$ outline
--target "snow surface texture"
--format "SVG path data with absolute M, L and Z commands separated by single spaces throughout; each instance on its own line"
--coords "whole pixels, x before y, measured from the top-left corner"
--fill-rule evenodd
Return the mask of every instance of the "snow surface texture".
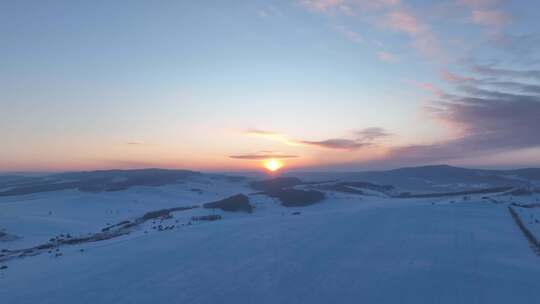
M 532 233 L 536 236 L 540 238 L 540 205 L 539 207 L 533 208 L 515 208 L 520 216 L 523 222 Z
M 200 208 L 172 213 L 172 218 L 150 220 L 135 228 L 130 234 L 104 241 L 68 246 L 34 256 L 12 259 L 0 264 L 9 268 L 0 270 L 0 303 L 317 303 L 533 303 L 540 298 L 540 259 L 532 249 L 506 209 L 511 202 L 535 203 L 539 195 L 517 199 L 503 194 L 471 195 L 466 197 L 408 198 L 328 192 L 324 201 L 310 206 L 285 208 L 276 199 L 263 195 L 254 195 L 248 184 L 200 176 L 182 183 L 156 187 L 134 187 L 120 192 L 87 193 L 69 190 L 0 198 L 0 228 L 20 239 L 0 243 L 0 249 L 15 249 L 38 245 L 59 234 L 83 235 L 97 232 L 109 225 L 139 217 L 149 211 L 212 202 L 240 193 L 248 195 L 254 208 L 253 214 Z M 538 209 L 517 208 L 524 219 L 540 219 Z M 222 219 L 214 221 L 192 221 L 194 216 L 221 215 Z M 160 231 L 159 226 L 175 228 Z

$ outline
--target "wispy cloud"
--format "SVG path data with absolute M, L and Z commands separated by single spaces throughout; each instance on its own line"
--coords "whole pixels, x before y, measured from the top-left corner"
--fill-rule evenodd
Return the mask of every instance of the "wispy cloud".
M 352 150 L 361 148 L 370 145 L 370 143 L 364 142 L 357 140 L 344 139 L 338 138 L 330 139 L 319 141 L 306 141 L 308 140 L 301 141 L 302 144 L 330 149 L 347 150 Z
M 484 76 L 511 78 L 524 79 L 530 79 L 540 81 L 540 70 L 517 70 L 513 69 L 497 68 L 492 66 L 480 65 L 476 65 L 471 68 L 472 71 L 481 75 Z
M 333 138 L 320 140 L 290 139 L 286 136 L 277 132 L 262 130 L 257 130 L 251 129 L 245 132 L 247 135 L 260 137 L 275 141 L 278 141 L 289 145 L 298 146 L 310 146 L 328 149 L 343 150 L 353 150 L 365 147 L 373 144 L 374 141 L 379 138 L 392 135 L 383 129 L 378 127 L 371 127 L 354 132 L 353 138 Z
M 392 134 L 388 132 L 384 129 L 379 127 L 370 127 L 372 128 L 368 128 L 357 131 L 356 134 L 359 138 L 361 140 L 367 141 L 371 141 L 379 138 L 391 136 Z
M 234 155 L 230 155 L 229 157 L 234 159 L 251 160 L 257 160 L 272 159 L 270 158 L 277 159 L 286 159 L 297 158 L 300 156 L 296 155 L 288 154 L 270 153 L 267 151 L 260 151 L 262 152 L 252 153 Z
M 457 3 L 470 6 L 473 7 L 484 7 L 493 5 L 497 4 L 501 2 L 500 0 L 457 0 Z
M 502 27 L 508 24 L 511 20 L 511 16 L 507 13 L 503 11 L 497 10 L 473 10 L 472 13 L 472 21 L 477 24 L 484 26 L 497 27 Z
M 254 137 L 258 137 L 280 142 L 293 146 L 297 146 L 300 144 L 299 143 L 293 140 L 291 140 L 284 135 L 280 133 L 271 131 L 256 129 L 249 129 L 245 131 L 246 135 Z
M 353 42 L 359 44 L 364 44 L 365 42 L 364 38 L 358 33 L 343 25 L 337 25 L 333 27 L 333 28 L 342 34 L 348 39 Z
M 247 129 L 245 133 L 249 135 L 260 136 L 273 136 L 280 135 L 280 134 L 276 132 L 263 130 L 257 129 Z
M 470 21 L 475 24 L 482 26 L 492 32 L 498 31 L 502 28 L 507 25 L 511 22 L 512 18 L 511 14 L 504 10 L 498 7 L 501 1 L 495 0 L 457 0 L 457 3 L 462 6 L 466 7 L 470 9 Z
M 383 26 L 405 34 L 411 38 L 413 47 L 421 53 L 431 58 L 443 61 L 445 56 L 440 44 L 439 40 L 428 24 L 420 19 L 414 12 L 407 8 L 403 7 L 399 7 L 391 10 L 388 12 L 383 20 Z
M 457 83 L 461 82 L 468 81 L 472 80 L 472 78 L 463 76 L 456 74 L 453 73 L 447 70 L 443 70 L 441 73 L 441 78 L 446 81 L 450 83 Z
M 376 25 L 380 28 L 386 28 L 406 35 L 411 39 L 413 47 L 422 54 L 438 60 L 444 60 L 445 55 L 440 45 L 439 40 L 428 24 L 423 20 L 409 7 L 403 1 L 397 0 L 305 0 L 300 2 L 301 5 L 309 10 L 331 15 L 341 14 L 360 18 L 368 24 Z M 358 42 L 365 42 L 364 38 L 357 35 L 354 30 L 346 27 L 336 28 L 351 40 Z M 395 56 L 389 56 L 383 53 L 379 55 L 380 60 L 395 62 Z
M 258 16 L 264 19 L 266 18 L 277 17 L 282 17 L 284 16 L 283 12 L 276 7 L 276 6 L 269 5 L 262 8 L 257 11 Z
M 359 11 L 369 11 L 378 10 L 390 7 L 394 7 L 401 4 L 401 0 L 300 0 L 299 3 L 304 7 L 310 10 L 321 12 L 329 14 L 336 13 L 341 13 L 349 15 L 357 15 Z
M 142 142 L 134 141 L 129 141 L 131 142 L 126 142 L 125 145 L 132 146 L 149 146 L 152 144 Z
M 427 30 L 426 26 L 419 21 L 419 19 L 410 12 L 401 8 L 400 10 L 392 10 L 386 14 L 385 25 L 395 30 L 403 32 L 413 36 L 421 34 Z
M 540 147 L 540 137 L 533 131 L 540 129 L 540 79 L 537 70 L 518 71 L 510 69 L 480 66 L 475 66 L 470 70 L 475 71 L 475 77 L 462 76 L 453 74 L 448 78 L 456 93 L 446 93 L 439 95 L 437 100 L 431 104 L 430 110 L 434 117 L 450 126 L 460 128 L 461 137 L 439 141 L 432 144 L 391 147 L 385 159 L 402 165 L 409 163 L 414 164 L 445 161 L 470 157 L 487 155 L 498 152 L 507 152 L 513 150 Z M 490 78 L 481 78 L 488 75 Z
M 479 94 L 482 92 L 487 92 L 477 88 L 481 87 L 486 87 L 490 89 L 495 89 L 520 93 L 521 94 L 540 94 L 540 84 L 530 83 L 530 79 L 537 79 L 538 76 L 535 70 L 514 70 L 495 68 L 481 65 L 471 67 L 471 70 L 477 74 L 477 78 L 455 74 L 448 71 L 441 72 L 442 79 L 454 85 L 460 85 L 460 89 Z M 504 96 L 504 93 L 499 93 L 499 96 Z M 527 82 L 519 81 L 522 79 Z
M 399 59 L 397 56 L 397 55 L 387 52 L 383 51 L 377 53 L 377 55 L 380 60 L 389 63 L 394 63 L 399 61 Z
M 298 2 L 304 7 L 311 10 L 326 13 L 330 13 L 336 10 L 343 12 L 341 13 L 346 13 L 350 11 L 350 8 L 346 0 L 302 0 Z
M 499 50 L 502 50 L 506 55 L 510 55 L 512 61 L 524 64 L 526 66 L 540 64 L 540 55 L 538 51 L 540 48 L 540 33 L 522 34 L 511 34 L 501 32 L 490 36 L 490 44 Z

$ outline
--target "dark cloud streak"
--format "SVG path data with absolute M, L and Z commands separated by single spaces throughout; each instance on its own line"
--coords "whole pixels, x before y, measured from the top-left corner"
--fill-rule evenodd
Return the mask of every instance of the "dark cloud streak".
M 392 135 L 382 128 L 378 127 L 370 127 L 372 128 L 367 128 L 356 132 L 356 134 L 360 139 L 367 140 L 374 140 L 383 137 L 387 137 Z
M 348 150 L 352 150 L 364 147 L 371 144 L 367 142 L 363 142 L 356 140 L 344 139 L 336 138 L 334 139 L 330 139 L 319 141 L 300 141 L 302 144 L 314 146 L 331 149 Z
M 483 65 L 477 65 L 472 67 L 472 71 L 481 75 L 499 78 L 502 77 L 516 79 L 530 79 L 540 81 L 540 70 L 517 70 L 511 69 L 495 68 L 491 66 Z
M 449 83 L 454 85 L 456 93 L 443 93 L 430 106 L 431 112 L 436 118 L 460 129 L 464 133 L 460 138 L 437 142 L 433 144 L 423 145 L 414 145 L 391 148 L 385 160 L 401 164 L 414 164 L 438 162 L 487 155 L 493 153 L 510 151 L 520 149 L 540 147 L 540 137 L 537 133 L 540 128 L 540 71 L 536 70 L 519 71 L 515 70 L 476 66 L 477 77 L 473 78 L 457 76 L 447 79 Z M 483 76 L 490 76 L 490 79 L 479 79 Z M 504 90 L 517 91 L 519 93 L 509 93 Z
M 261 160 L 274 158 L 275 159 L 287 159 L 296 158 L 300 157 L 296 155 L 282 154 L 261 154 L 256 153 L 252 154 L 245 154 L 235 155 L 231 155 L 228 157 L 233 159 L 250 160 Z

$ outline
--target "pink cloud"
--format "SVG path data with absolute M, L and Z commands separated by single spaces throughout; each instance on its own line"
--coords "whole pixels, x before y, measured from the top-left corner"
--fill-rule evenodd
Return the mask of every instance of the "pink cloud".
M 457 0 L 458 4 L 464 5 L 472 7 L 483 7 L 481 8 L 492 6 L 500 2 L 500 0 Z
M 468 81 L 474 80 L 472 79 L 474 78 L 466 77 L 452 73 L 446 70 L 441 72 L 441 77 L 446 81 L 452 83 L 456 83 Z
M 412 40 L 412 45 L 421 53 L 437 60 L 444 61 L 446 57 L 440 46 L 439 41 L 428 25 L 424 23 L 410 11 L 402 8 L 392 10 L 386 14 L 383 26 L 387 27 L 391 29 L 408 35 Z
M 445 93 L 442 90 L 435 85 L 430 83 L 418 83 L 419 87 L 424 89 L 425 90 L 430 92 L 436 96 L 441 96 Z
M 495 30 L 508 24 L 512 20 L 511 15 L 507 12 L 497 7 L 497 5 L 502 1 L 498 0 L 457 0 L 458 4 L 469 7 L 472 9 L 470 18 L 472 23 L 486 27 L 490 27 L 492 31 L 495 26 Z
M 386 25 L 391 28 L 411 35 L 418 35 L 425 31 L 424 27 L 415 16 L 408 12 L 403 10 L 399 11 L 393 11 L 389 12 L 386 16 Z
M 387 7 L 392 7 L 400 5 L 401 0 L 300 0 L 299 3 L 303 6 L 309 9 L 326 13 L 337 12 L 342 13 L 348 15 L 356 15 L 358 10 L 375 10 Z
M 428 24 L 424 22 L 400 0 L 299 0 L 301 5 L 310 10 L 321 12 L 327 14 L 338 14 L 352 16 L 359 16 L 369 23 L 398 32 L 408 35 L 412 42 L 412 46 L 422 54 L 439 61 L 445 61 L 446 57 L 440 46 L 438 39 Z M 341 26 L 335 26 L 336 29 L 352 41 L 359 43 L 364 43 L 364 39 L 359 34 L 348 28 Z M 379 56 L 382 60 L 389 61 L 390 56 Z
M 340 6 L 340 5 L 344 5 L 345 0 L 303 0 L 299 2 L 303 6 L 313 10 L 324 12 L 334 9 Z
M 486 26 L 490 26 L 501 27 L 507 25 L 511 20 L 510 15 L 503 11 L 499 10 L 474 10 L 472 13 L 472 22 L 479 25 Z
M 356 43 L 360 44 L 364 44 L 365 42 L 364 38 L 358 33 L 345 26 L 341 25 L 337 25 L 339 26 L 334 26 L 334 29 L 341 33 L 347 38 L 353 42 Z
M 382 51 L 377 54 L 377 55 L 380 60 L 389 63 L 393 63 L 399 61 L 399 58 L 395 55 L 391 53 Z

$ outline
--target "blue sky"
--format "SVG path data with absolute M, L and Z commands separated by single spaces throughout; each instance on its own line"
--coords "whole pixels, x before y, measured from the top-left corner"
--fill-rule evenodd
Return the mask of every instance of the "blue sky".
M 540 27 L 537 20 L 540 5 L 529 1 L 466 0 L 426 1 L 396 0 L 295 0 L 287 1 L 6 1 L 1 3 L 0 94 L 0 138 L 4 146 L 0 155 L 0 171 L 149 167 L 148 166 L 210 170 L 240 170 L 260 167 L 259 161 L 282 155 L 295 156 L 283 160 L 289 167 L 357 170 L 437 163 L 489 167 L 540 166 L 540 143 L 533 131 L 540 127 L 535 115 L 539 113 Z

